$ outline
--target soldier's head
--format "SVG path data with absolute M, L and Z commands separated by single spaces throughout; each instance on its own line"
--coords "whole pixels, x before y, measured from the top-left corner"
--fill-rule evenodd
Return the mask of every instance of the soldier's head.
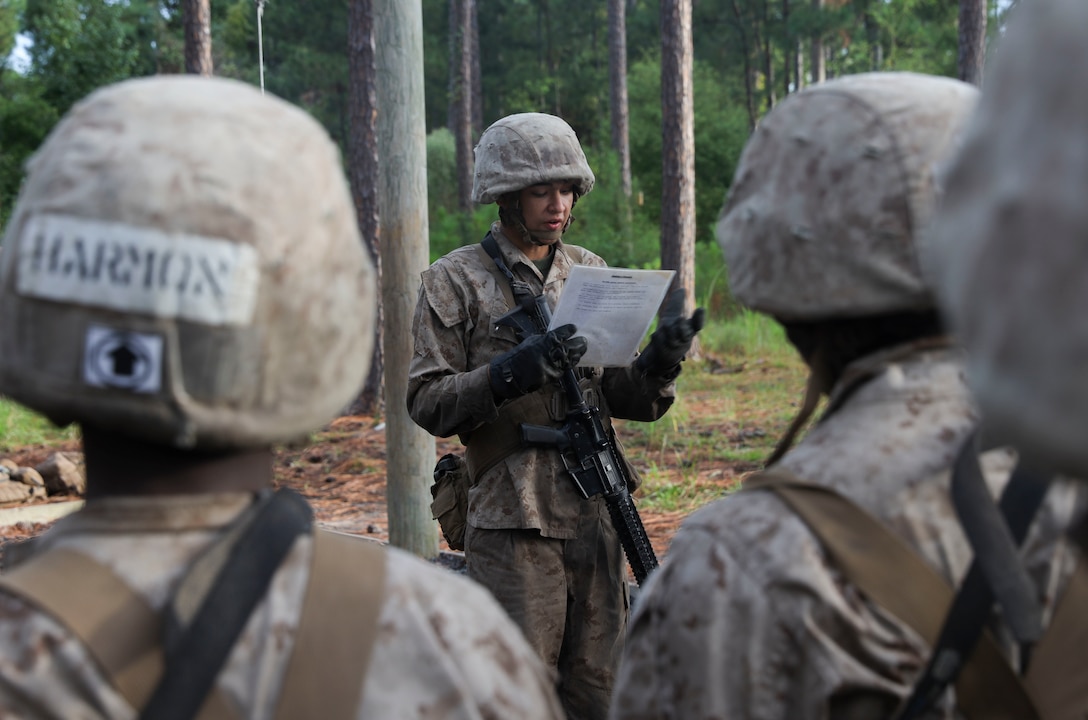
M 562 118 L 542 113 L 521 113 L 505 117 L 492 124 L 482 135 L 475 149 L 473 200 L 481 204 L 498 203 L 501 223 L 530 244 L 547 245 L 559 240 L 573 219 L 571 211 L 578 198 L 592 191 L 595 179 L 573 129 Z
M 778 318 L 812 370 L 807 408 L 832 387 L 848 363 L 887 347 L 943 332 L 933 293 L 919 266 L 915 241 L 931 219 L 936 201 L 935 170 L 950 153 L 976 101 L 977 90 L 956 80 L 909 73 L 874 73 L 843 77 L 793 94 L 769 112 L 745 147 L 716 231 L 724 252 L 732 293 L 743 305 Z
M 320 125 L 301 110 L 233 80 L 173 76 L 128 81 L 99 90 L 72 108 L 28 164 L 28 174 L 4 238 L 0 275 L 0 391 L 62 424 L 72 422 L 153 445 L 213 451 L 261 447 L 300 437 L 324 424 L 348 403 L 363 382 L 374 338 L 375 276 L 362 244 L 338 151 Z
M 1088 48 L 1082 38 L 1088 24 L 1088 4 L 1080 0 L 1047 0 L 1026 4 L 1012 20 L 985 85 L 980 106 L 945 182 L 946 192 L 926 250 L 950 324 L 968 349 L 968 380 L 978 398 L 984 421 L 997 440 L 1016 444 L 1026 459 L 1078 477 L 1088 477 L 1088 385 L 1088 311 L 1088 97 L 1071 89 L 1067 81 L 1088 71 Z

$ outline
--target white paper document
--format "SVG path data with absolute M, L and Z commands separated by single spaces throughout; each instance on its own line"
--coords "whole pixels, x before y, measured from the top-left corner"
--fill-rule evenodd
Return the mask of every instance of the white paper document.
M 577 328 L 577 335 L 587 337 L 588 349 L 578 365 L 589 366 L 620 367 L 630 364 L 636 355 L 639 346 L 658 310 L 675 273 L 670 270 L 641 270 L 577 265 L 572 269 L 553 314 L 550 330 L 572 322 Z

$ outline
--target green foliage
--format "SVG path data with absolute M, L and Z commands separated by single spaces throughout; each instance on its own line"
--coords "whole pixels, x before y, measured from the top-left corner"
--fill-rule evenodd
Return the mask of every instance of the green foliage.
M 74 424 L 61 429 L 44 417 L 6 398 L 0 398 L 0 450 L 4 451 L 32 444 L 52 444 L 78 437 L 78 431 Z
M 30 75 L 41 84 L 41 97 L 63 115 L 71 105 L 98 87 L 154 70 L 141 62 L 143 58 L 138 42 L 141 15 L 147 8 L 132 4 L 110 3 L 99 0 L 27 0 L 25 14 L 25 30 L 34 41 L 29 50 L 31 64 Z
M 693 73 L 695 150 L 697 242 L 713 241 L 713 229 L 735 169 L 735 164 L 748 137 L 747 116 L 741 104 L 735 102 L 736 89 L 729 86 L 718 73 L 704 63 L 696 63 Z M 644 192 L 642 197 L 648 218 L 659 225 L 662 193 L 661 180 L 662 157 L 660 59 L 655 55 L 636 63 L 629 69 L 630 123 L 630 138 L 632 170 Z
M 784 329 L 779 323 L 769 316 L 746 309 L 740 308 L 727 318 L 708 323 L 700 334 L 700 341 L 704 349 L 712 353 L 725 356 L 785 360 L 794 360 L 798 355 L 786 337 Z
M 161 69 L 163 40 L 168 32 L 169 10 L 150 0 L 126 0 L 120 3 L 101 0 L 24 0 L 0 0 L 0 50 L 10 50 L 12 17 L 19 18 L 19 28 L 32 42 L 28 50 L 30 62 L 27 74 L 23 76 L 9 70 L 0 73 L 0 224 L 6 223 L 22 180 L 24 163 L 71 105 L 98 87 L 134 76 L 150 74 Z
M 700 242 L 695 245 L 695 300 L 697 305 L 704 308 L 710 317 L 723 320 L 732 317 L 739 309 L 729 291 L 727 269 L 722 252 L 717 242 Z
M 657 262 L 661 195 L 660 6 L 651 0 L 626 2 L 631 156 L 634 192 L 630 200 L 621 194 L 609 138 L 607 4 L 565 0 L 490 0 L 478 3 L 485 126 L 502 115 L 529 110 L 558 113 L 574 126 L 600 178 L 597 190 L 580 203 L 571 240 L 592 248 L 615 265 L 652 266 Z M 711 271 L 702 261 L 714 258 L 712 231 L 750 127 L 769 106 L 772 94 L 781 99 L 796 81 L 786 82 L 799 41 L 807 54 L 807 39 L 819 32 L 828 48 L 828 75 L 877 69 L 903 69 L 953 74 L 956 54 L 956 3 L 946 0 L 845 0 L 815 11 L 808 0 L 714 0 L 694 4 L 694 96 L 697 245 L 700 294 Z M 21 179 L 23 161 L 72 103 L 95 88 L 125 77 L 184 69 L 180 0 L 0 0 L 0 56 L 8 54 L 18 30 L 32 39 L 30 69 L 24 79 L 0 68 L 0 220 L 5 219 Z M 301 0 L 267 4 L 263 21 L 266 89 L 311 111 L 343 148 L 348 132 L 347 4 L 342 0 Z M 449 0 L 423 0 L 424 60 L 431 224 L 434 247 L 451 247 L 476 238 L 494 216 L 493 208 L 464 218 L 453 211 L 453 152 L 451 139 L 440 130 L 447 122 Z M 213 56 L 217 74 L 259 82 L 256 10 L 253 0 L 213 3 Z M 713 282 L 716 311 L 728 313 L 728 303 L 717 296 L 721 281 Z
M 659 227 L 642 208 L 623 195 L 618 158 L 613 151 L 595 152 L 591 149 L 586 155 L 597 178 L 593 191 L 578 201 L 573 213 L 576 219 L 565 238 L 575 244 L 585 247 L 604 258 L 607 263 L 616 267 L 657 268 L 660 262 Z
M 346 147 L 348 128 L 347 3 L 342 0 L 301 0 L 288 3 L 268 3 L 262 19 L 265 87 L 267 91 L 302 107 L 317 118 L 342 148 Z M 216 72 L 242 79 L 255 85 L 259 84 L 260 70 L 256 16 L 254 0 L 237 0 L 224 13 L 220 38 L 224 46 L 222 61 Z
M 493 222 L 497 217 L 496 205 L 478 206 L 471 214 L 438 207 L 429 223 L 430 257 L 432 262 L 455 248 L 481 241 Z
M 24 0 L 0 0 L 0 64 L 2 64 L 2 59 L 7 58 L 15 46 L 15 38 L 19 25 L 19 16 L 22 14 L 25 2 Z
M 0 177 L 0 228 L 5 226 L 23 177 L 23 164 L 38 146 L 58 119 L 57 109 L 43 98 L 41 86 L 29 79 L 13 73 L 8 73 L 0 77 Z
M 429 133 L 426 139 L 427 183 L 429 218 L 434 223 L 437 211 L 440 207 L 451 211 L 456 208 L 458 201 L 456 148 L 453 134 L 448 128 L 440 127 Z

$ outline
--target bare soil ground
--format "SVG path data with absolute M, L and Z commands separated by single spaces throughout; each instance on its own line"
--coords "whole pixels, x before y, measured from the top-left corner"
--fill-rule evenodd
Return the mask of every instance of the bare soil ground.
M 315 443 L 302 448 L 281 450 L 277 453 L 275 471 L 278 484 L 289 487 L 303 494 L 314 507 L 318 520 L 346 531 L 388 541 L 388 521 L 386 511 L 386 452 L 384 426 L 368 417 L 340 417 L 317 437 Z M 756 463 L 741 461 L 723 464 L 708 453 L 693 452 L 674 460 L 679 467 L 673 469 L 678 476 L 682 471 L 687 483 L 698 485 L 704 494 L 723 495 L 735 487 L 742 475 L 756 468 Z M 691 508 L 661 509 L 640 501 L 641 490 L 635 496 L 646 530 L 658 555 L 663 556 L 681 522 L 690 512 Z M 650 466 L 646 459 L 650 452 L 637 433 L 628 426 L 620 425 L 618 432 L 634 464 L 642 470 Z M 438 439 L 436 456 L 464 450 L 457 441 Z M 558 478 L 559 482 L 570 482 L 565 478 Z M 659 467 L 656 472 L 670 472 Z M 441 540 L 441 549 L 448 549 Z

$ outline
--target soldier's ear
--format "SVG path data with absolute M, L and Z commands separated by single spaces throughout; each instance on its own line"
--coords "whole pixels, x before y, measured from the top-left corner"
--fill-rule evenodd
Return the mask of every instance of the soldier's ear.
M 519 205 L 520 193 L 518 192 L 508 192 L 498 197 L 496 201 L 497 205 L 502 209 L 511 210 L 517 210 Z

